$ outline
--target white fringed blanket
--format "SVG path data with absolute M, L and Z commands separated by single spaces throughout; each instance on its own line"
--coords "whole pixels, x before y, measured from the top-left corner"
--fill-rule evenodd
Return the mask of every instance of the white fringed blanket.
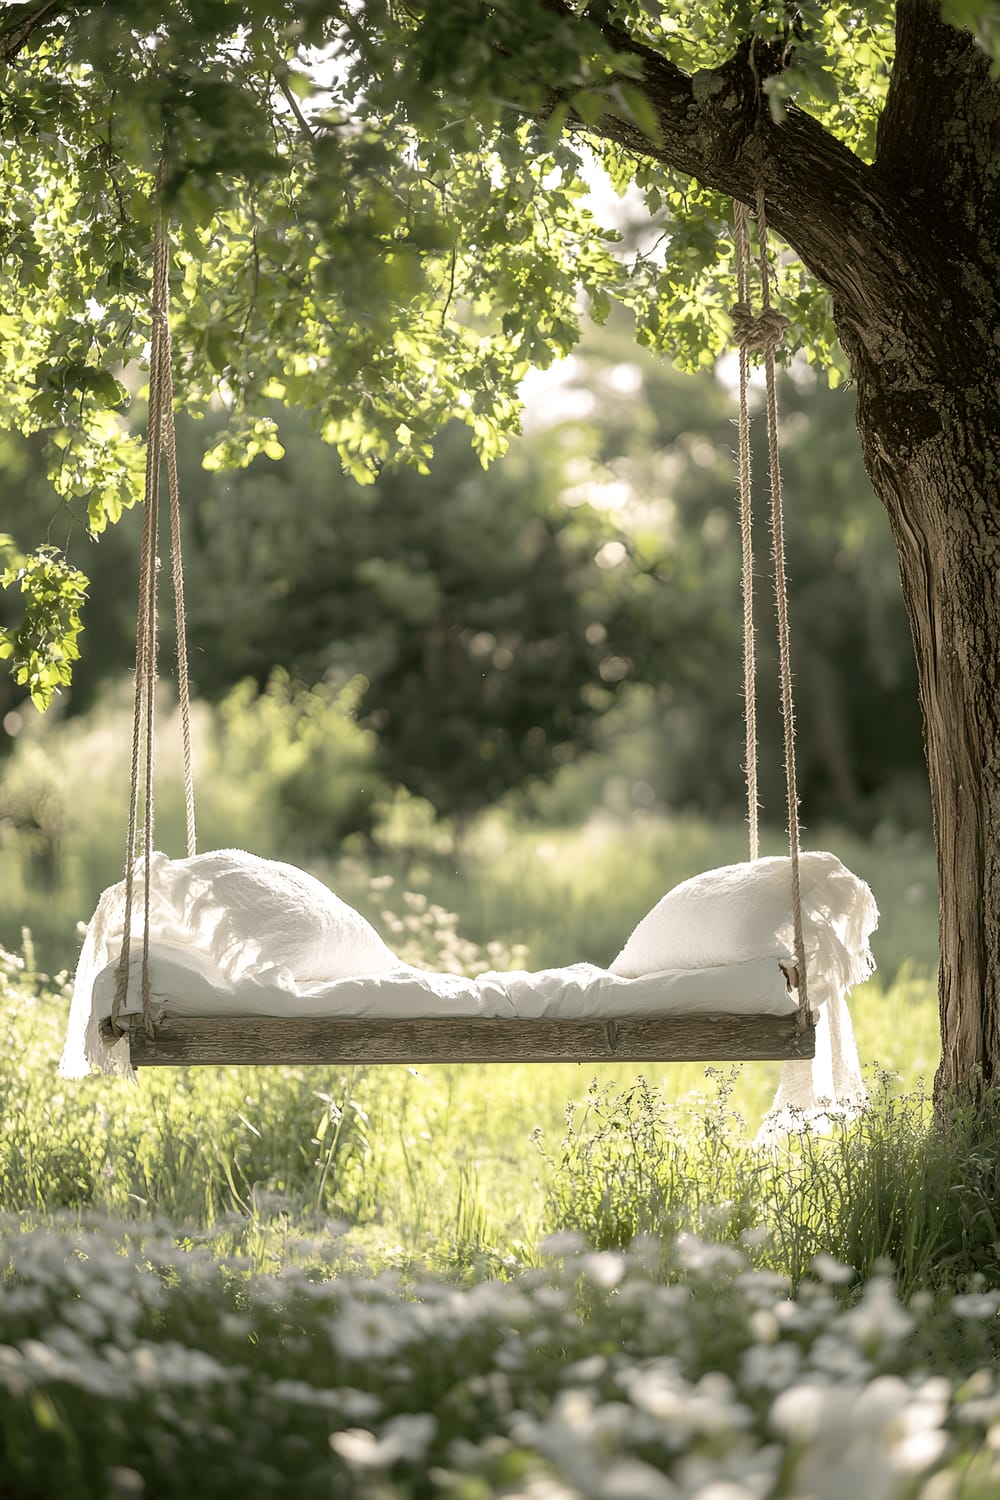
M 488 973 L 472 979 L 405 966 L 364 918 L 306 872 L 240 851 L 224 849 L 177 861 L 154 853 L 150 895 L 150 970 L 154 1020 L 161 1014 L 231 1016 L 236 1028 L 241 1015 L 424 1017 L 470 1016 L 539 1018 L 721 1013 L 790 1015 L 797 1005 L 779 964 L 791 962 L 793 950 L 788 859 L 770 858 L 703 873 L 673 889 L 642 919 L 608 970 L 586 963 L 534 972 Z M 832 854 L 808 851 L 801 856 L 802 903 L 809 999 L 818 1019 L 815 1060 L 785 1063 L 776 1106 L 784 1111 L 851 1110 L 863 1101 L 864 1091 L 846 1000 L 848 988 L 868 976 L 874 967 L 868 943 L 878 915 L 870 890 Z M 61 1073 L 81 1077 L 94 1065 L 112 1073 L 131 1075 L 127 1036 L 108 1048 L 99 1035 L 100 1022 L 110 1014 L 125 924 L 124 885 L 106 889 L 93 916 L 78 964 Z M 126 1012 L 140 1012 L 139 971 L 142 943 L 143 881 L 139 864 L 133 903 L 132 952 Z

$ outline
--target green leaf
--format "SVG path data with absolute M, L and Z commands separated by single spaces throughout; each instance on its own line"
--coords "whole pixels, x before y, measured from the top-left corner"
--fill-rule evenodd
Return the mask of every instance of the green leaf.
M 657 114 L 646 93 L 633 85 L 625 83 L 617 83 L 612 92 L 614 97 L 620 101 L 623 112 L 642 132 L 645 137 L 655 146 L 662 144 L 662 132 Z
M 86 595 L 87 579 L 80 571 L 68 564 L 56 547 L 45 546 L 20 561 L 16 569 L 8 568 L 3 579 L 4 588 L 19 587 L 23 611 L 20 625 L 4 631 L 0 647 L 0 657 L 11 660 L 14 679 L 19 685 L 27 686 L 35 706 L 43 711 L 49 707 L 55 693 L 71 681 L 71 663 L 79 658 L 77 639 L 83 627 L 80 611 Z

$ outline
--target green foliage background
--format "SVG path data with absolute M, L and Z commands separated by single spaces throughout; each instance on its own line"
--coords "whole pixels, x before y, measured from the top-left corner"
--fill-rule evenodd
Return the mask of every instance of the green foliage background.
M 233 472 L 202 468 L 223 422 L 220 413 L 179 428 L 192 672 L 196 690 L 215 701 L 246 678 L 262 690 L 276 668 L 347 703 L 370 739 L 359 795 L 324 825 L 289 811 L 296 828 L 322 840 L 371 825 L 380 786 L 400 786 L 463 820 L 512 789 L 524 793 L 568 769 L 595 750 L 629 768 L 639 800 L 714 813 L 738 810 L 742 802 L 741 655 L 731 393 L 709 372 L 692 381 L 637 348 L 617 321 L 588 335 L 569 366 L 533 399 L 529 428 L 500 463 L 484 472 L 459 426 L 441 435 L 431 476 L 394 468 L 365 488 L 347 478 L 301 417 L 281 417 L 284 455 Z M 832 818 L 864 829 L 887 818 L 906 827 L 927 826 L 916 689 L 891 537 L 860 465 L 849 392 L 831 392 L 800 365 L 782 385 L 783 444 L 802 784 L 807 819 Z M 138 517 L 130 516 L 91 545 L 80 522 L 66 516 L 66 562 L 91 576 L 82 657 L 65 703 L 74 716 L 95 705 L 102 687 L 128 670 L 133 658 Z M 762 526 L 755 542 L 764 803 L 775 823 L 783 816 L 768 537 Z M 24 533 L 44 511 L 44 458 L 36 444 L 8 439 L 0 452 L 0 485 L 9 526 Z M 302 762 L 301 783 L 331 784 L 357 764 L 348 753 L 338 774 L 335 737 L 322 757 Z M 578 794 L 562 798 L 566 817 L 585 816 L 602 797 L 599 778 Z M 264 755 L 278 784 L 286 772 Z M 234 724 L 232 704 L 219 727 Z

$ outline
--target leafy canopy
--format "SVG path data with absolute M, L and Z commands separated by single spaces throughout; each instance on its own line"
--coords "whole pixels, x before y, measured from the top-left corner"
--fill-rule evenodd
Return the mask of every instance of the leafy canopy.
M 215 469 L 282 452 L 268 407 L 275 399 L 306 410 L 354 479 L 369 480 L 389 460 L 426 470 L 435 433 L 452 418 L 467 424 L 484 464 L 501 452 L 518 419 L 517 384 L 528 368 L 564 355 L 578 338 L 581 304 L 600 320 L 616 298 L 634 310 L 640 339 L 690 367 L 711 362 L 727 340 L 732 267 L 724 201 L 655 164 L 588 138 L 586 128 L 611 111 L 655 141 L 657 126 L 634 54 L 611 44 L 594 20 L 607 20 L 689 70 L 717 65 L 751 32 L 788 39 L 787 69 L 768 85 L 776 114 L 794 98 L 868 158 L 890 67 L 892 5 L 708 3 L 565 5 L 509 0 L 436 0 L 423 6 L 391 0 L 118 0 L 49 8 L 33 0 L 0 16 L 0 56 L 7 59 L 0 104 L 0 400 L 9 426 L 44 436 L 55 495 L 95 534 L 141 497 L 144 453 L 128 414 L 148 351 L 152 182 L 162 155 L 168 168 L 163 197 L 175 231 L 172 277 L 176 391 L 189 413 L 222 402 L 229 420 L 205 459 Z M 0 636 L 17 675 L 41 704 L 65 679 L 79 624 L 80 576 L 46 549 L 8 573 L 27 598 L 26 618 Z M 655 250 L 621 246 L 615 229 L 597 224 L 586 198 L 593 152 L 621 191 L 640 189 L 657 230 Z M 825 301 L 790 257 L 783 270 L 786 308 L 817 359 L 837 362 Z M 948 17 L 996 40 L 997 5 L 948 0 Z M 57 597 L 42 609 L 35 598 L 42 587 Z

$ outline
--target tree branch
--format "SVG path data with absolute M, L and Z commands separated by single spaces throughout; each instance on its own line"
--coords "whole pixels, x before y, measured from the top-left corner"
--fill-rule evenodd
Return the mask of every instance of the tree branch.
M 11 18 L 0 29 L 0 61 L 9 65 L 17 56 L 33 35 L 49 19 L 68 8 L 63 0 L 45 0 L 40 4 L 35 0 L 30 3 L 16 7 Z
M 279 77 L 275 74 L 278 87 L 286 101 L 305 138 L 314 143 L 316 138 L 314 131 L 305 117 L 294 94 L 288 84 L 285 78 Z
M 592 123 L 578 121 L 578 128 L 698 180 L 703 184 L 752 205 L 758 182 L 763 185 L 769 222 L 801 256 L 806 266 L 831 292 L 841 333 L 853 329 L 872 346 L 867 331 L 885 327 L 887 315 L 905 316 L 905 287 L 917 279 L 929 289 L 947 286 L 948 266 L 935 249 L 916 205 L 910 204 L 887 180 L 859 158 L 809 114 L 792 105 L 779 125 L 758 92 L 750 62 L 749 40 L 720 67 L 688 74 L 651 46 L 606 23 L 597 26 L 606 45 L 639 61 L 641 74 L 628 80 L 643 90 L 657 117 L 660 139 L 653 142 L 625 115 L 607 114 Z M 778 46 L 757 45 L 756 65 L 765 75 L 781 67 Z M 569 18 L 575 15 L 565 0 L 540 0 Z M 909 0 L 909 4 L 926 5 L 930 0 Z

